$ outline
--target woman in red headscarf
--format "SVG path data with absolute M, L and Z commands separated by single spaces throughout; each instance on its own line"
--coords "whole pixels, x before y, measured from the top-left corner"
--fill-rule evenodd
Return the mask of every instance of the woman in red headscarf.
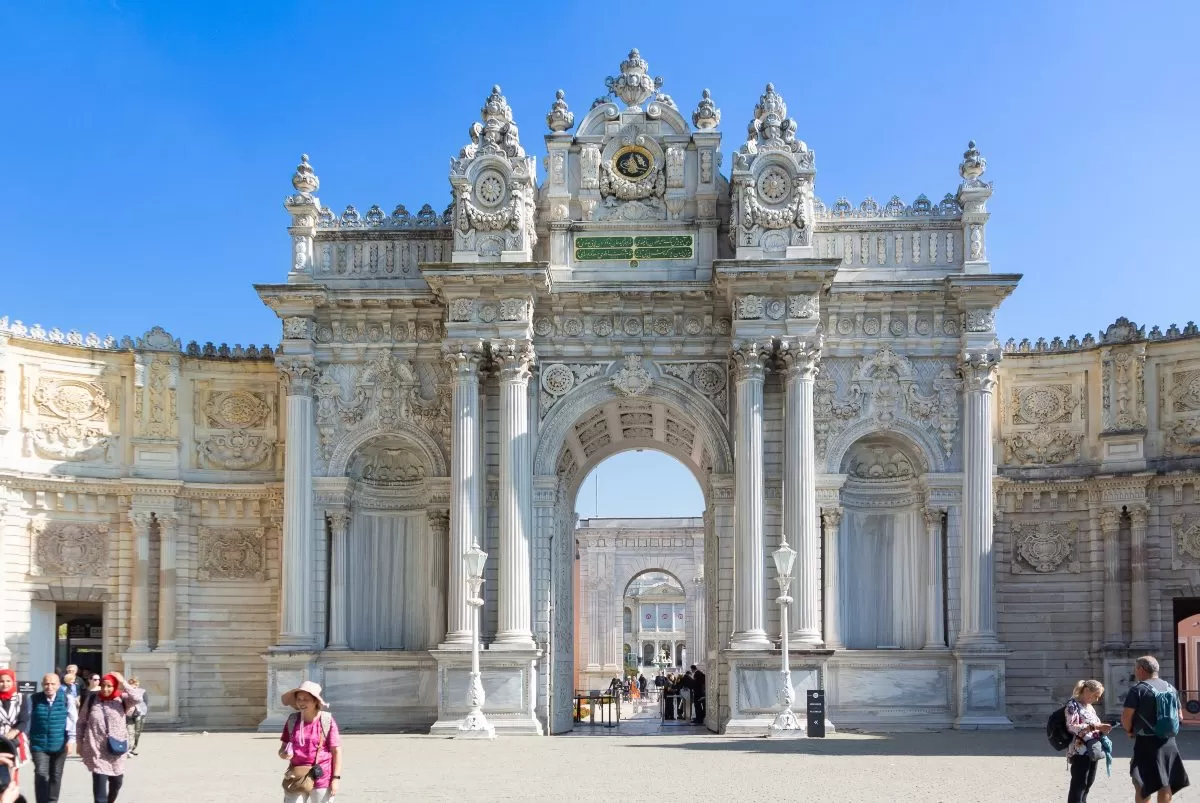
M 99 693 L 91 697 L 83 704 L 79 713 L 77 729 L 77 747 L 80 758 L 93 777 L 93 796 L 95 803 L 116 803 L 122 785 L 129 738 L 127 719 L 137 707 L 144 693 L 141 689 L 127 687 L 123 677 L 115 672 L 103 676 Z
M 29 713 L 24 704 L 23 696 L 19 691 L 15 672 L 11 669 L 0 669 L 0 734 L 17 746 L 17 755 L 13 757 L 17 768 L 27 761 L 29 757 L 27 734 Z

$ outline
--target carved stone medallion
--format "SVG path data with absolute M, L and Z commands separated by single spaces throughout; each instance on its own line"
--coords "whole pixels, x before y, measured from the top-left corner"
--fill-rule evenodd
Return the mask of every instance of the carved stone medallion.
M 36 542 L 34 555 L 36 573 L 42 575 L 71 576 L 90 575 L 101 576 L 105 574 L 107 551 L 107 540 L 108 526 L 103 524 L 82 524 L 66 522 L 50 522 L 35 528 Z
M 200 580 L 265 580 L 265 540 L 263 528 L 233 528 L 199 527 L 199 557 L 198 576 Z
M 653 382 L 652 375 L 643 367 L 641 355 L 627 355 L 624 359 L 624 365 L 612 378 L 613 387 L 619 392 L 627 396 L 639 395 L 647 391 Z

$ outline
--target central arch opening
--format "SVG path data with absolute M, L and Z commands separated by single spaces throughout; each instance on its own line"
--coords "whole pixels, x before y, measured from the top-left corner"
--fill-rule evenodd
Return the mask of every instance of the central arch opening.
M 610 693 L 619 699 L 622 723 L 617 732 L 640 735 L 662 732 L 695 717 L 693 678 L 687 675 L 691 664 L 703 665 L 706 598 L 704 583 L 705 497 L 691 468 L 665 452 L 643 447 L 617 453 L 600 461 L 580 483 L 575 498 L 576 515 L 574 572 L 575 616 L 574 676 L 576 701 L 575 726 L 589 727 L 593 718 L 589 709 L 597 693 Z

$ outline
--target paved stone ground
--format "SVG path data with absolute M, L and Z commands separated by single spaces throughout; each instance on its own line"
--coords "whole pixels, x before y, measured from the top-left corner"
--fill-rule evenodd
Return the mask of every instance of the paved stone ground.
M 995 733 L 945 732 L 880 736 L 845 734 L 822 740 L 775 741 L 697 734 L 629 736 L 608 734 L 579 738 L 507 738 L 484 744 L 421 736 L 351 734 L 343 737 L 345 781 L 338 799 L 344 803 L 379 803 L 397 801 L 755 801 L 906 801 L 1038 803 L 1065 800 L 1068 778 L 1064 757 L 1051 752 L 1040 730 L 1025 729 Z M 130 758 L 121 803 L 281 801 L 278 782 L 284 764 L 275 757 L 277 738 L 263 734 L 229 733 L 195 734 L 150 732 L 144 735 L 139 757 Z M 1120 735 L 1111 779 L 1100 770 L 1090 803 L 1128 803 L 1133 797 L 1127 774 L 1130 744 Z M 90 801 L 90 777 L 75 757 L 66 766 L 62 803 Z M 1179 739 L 1184 756 L 1200 756 L 1200 732 L 1188 732 Z M 1197 785 L 1176 800 L 1200 800 L 1200 762 L 1192 762 L 1188 768 Z

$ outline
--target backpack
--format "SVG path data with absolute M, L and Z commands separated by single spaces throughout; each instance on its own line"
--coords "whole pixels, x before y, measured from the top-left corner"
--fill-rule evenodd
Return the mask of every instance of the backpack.
M 1064 751 L 1071 743 L 1073 737 L 1067 728 L 1066 719 L 1066 707 L 1065 705 L 1054 710 L 1047 720 L 1046 729 L 1046 735 L 1049 743 L 1055 751 Z
M 1152 726 L 1142 731 L 1142 735 L 1152 735 L 1161 739 L 1171 738 L 1178 734 L 1180 717 L 1178 697 L 1176 690 L 1169 684 L 1164 682 L 1165 688 L 1160 689 L 1144 681 L 1143 683 L 1153 692 L 1156 716 Z M 1148 727 L 1152 724 L 1144 718 L 1139 716 Z

